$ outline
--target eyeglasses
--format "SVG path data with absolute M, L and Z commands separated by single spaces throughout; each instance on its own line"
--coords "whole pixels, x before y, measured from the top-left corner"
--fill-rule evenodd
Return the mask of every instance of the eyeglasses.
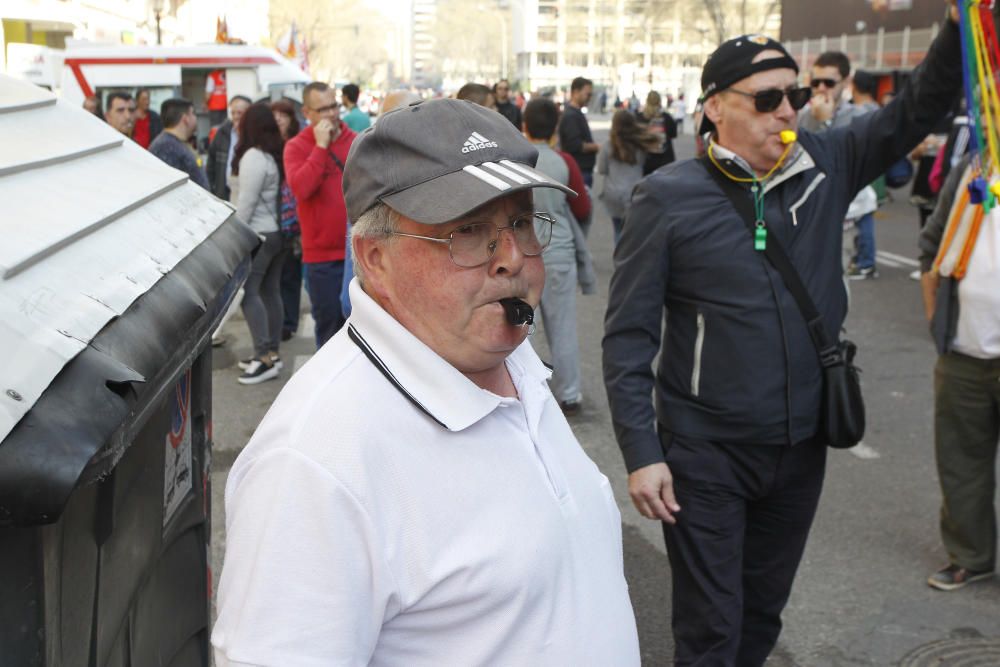
M 787 96 L 789 103 L 793 109 L 797 111 L 804 107 L 811 97 L 812 92 L 809 87 L 790 87 L 783 90 L 775 88 L 759 91 L 755 93 L 749 93 L 730 88 L 726 90 L 753 99 L 756 110 L 761 113 L 772 112 L 779 108 L 783 100 Z
M 457 227 L 445 238 L 432 237 L 399 232 L 395 232 L 391 235 L 420 239 L 448 245 L 451 260 L 457 265 L 464 268 L 474 268 L 487 263 L 495 253 L 499 243 L 500 232 L 509 229 L 521 253 L 528 257 L 540 255 L 549 244 L 555 219 L 547 213 L 533 212 L 519 214 L 509 218 L 509 226 L 499 227 L 490 222 L 471 222 Z
M 338 109 L 338 105 L 334 104 L 332 105 L 324 106 L 319 108 L 307 107 L 310 110 L 315 113 L 320 114 L 333 112 L 334 110 Z
M 810 84 L 812 88 L 817 88 L 822 85 L 829 89 L 833 88 L 840 84 L 842 80 L 837 80 L 826 78 L 815 78 L 811 80 Z

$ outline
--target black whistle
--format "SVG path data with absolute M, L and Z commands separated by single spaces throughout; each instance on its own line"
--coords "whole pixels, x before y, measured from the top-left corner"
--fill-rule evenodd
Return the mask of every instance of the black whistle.
M 531 306 L 526 302 L 518 298 L 513 297 L 509 298 L 500 299 L 499 303 L 503 306 L 508 322 L 513 325 L 521 326 L 533 324 L 534 312 Z

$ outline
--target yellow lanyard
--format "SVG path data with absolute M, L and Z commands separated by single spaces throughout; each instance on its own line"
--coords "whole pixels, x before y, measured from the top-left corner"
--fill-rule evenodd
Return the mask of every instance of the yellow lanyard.
M 751 189 L 754 199 L 755 220 L 754 241 L 754 249 L 758 251 L 766 250 L 767 229 L 764 217 L 764 190 L 767 181 L 784 161 L 795 141 L 795 133 L 788 130 L 781 133 L 782 140 L 786 142 L 786 147 L 779 159 L 763 178 L 758 179 L 754 173 L 750 178 L 735 176 L 727 171 L 717 160 L 714 155 L 714 142 L 710 143 L 707 153 L 710 160 L 718 170 L 733 182 L 752 183 Z

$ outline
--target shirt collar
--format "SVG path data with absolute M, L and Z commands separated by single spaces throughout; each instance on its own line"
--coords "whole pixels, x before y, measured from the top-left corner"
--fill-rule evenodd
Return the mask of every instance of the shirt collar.
M 347 325 L 350 338 L 395 388 L 420 410 L 450 431 L 460 431 L 483 419 L 500 405 L 503 398 L 478 386 L 411 333 L 372 299 L 353 278 L 349 287 L 352 310 Z M 526 339 L 505 361 L 516 386 L 526 386 L 531 383 L 545 384 L 551 374 L 532 349 Z
M 783 182 L 795 175 L 814 167 L 815 163 L 810 154 L 800 143 L 796 142 L 788 158 L 782 166 L 765 184 L 764 192 L 767 193 Z M 749 175 L 754 173 L 748 162 L 734 152 L 713 141 L 712 144 L 714 157 L 727 168 L 737 167 Z

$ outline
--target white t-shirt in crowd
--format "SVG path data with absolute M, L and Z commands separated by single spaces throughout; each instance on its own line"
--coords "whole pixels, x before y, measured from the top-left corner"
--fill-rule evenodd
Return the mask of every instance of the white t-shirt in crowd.
M 1000 209 L 994 208 L 984 218 L 970 257 L 965 277 L 958 284 L 959 313 L 956 332 L 952 348 L 959 353 L 982 359 L 1000 359 Z
M 623 572 L 620 516 L 607 479 L 581 449 L 546 384 L 549 374 L 526 340 L 506 361 L 519 398 L 504 398 L 479 388 L 407 331 L 360 289 L 356 280 L 350 286 L 353 311 L 348 324 L 289 381 L 231 470 L 226 490 L 227 547 L 218 598 L 218 619 L 212 636 L 217 665 L 408 665 L 639 665 L 637 630 Z

